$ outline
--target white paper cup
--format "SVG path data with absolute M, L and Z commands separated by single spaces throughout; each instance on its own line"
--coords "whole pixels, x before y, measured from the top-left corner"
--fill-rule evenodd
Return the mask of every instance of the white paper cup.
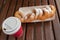
M 23 32 L 21 24 L 21 22 L 18 18 L 14 17 L 10 17 L 8 18 L 3 22 L 2 27 L 3 32 L 8 35 L 12 35 L 16 37 L 22 36 Z

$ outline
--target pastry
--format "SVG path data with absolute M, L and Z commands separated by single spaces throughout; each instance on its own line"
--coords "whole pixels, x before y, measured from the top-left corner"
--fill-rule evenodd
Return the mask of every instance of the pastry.
M 17 11 L 16 11 L 14 16 L 20 19 L 22 23 L 23 22 L 30 22 L 34 20 L 35 19 L 35 15 L 32 11 L 28 10 L 25 11 L 25 9 Z M 28 12 L 27 13 L 27 11 L 28 11 Z
M 38 8 L 34 8 L 33 11 L 35 14 L 35 19 L 38 19 L 38 16 L 42 16 L 43 14 L 43 13 L 42 9 Z
M 31 22 L 35 20 L 45 20 L 54 16 L 55 14 L 56 8 L 52 5 L 48 5 L 46 6 L 36 7 L 32 8 L 32 10 L 28 8 L 30 7 L 26 8 L 22 8 L 24 9 L 20 8 L 19 11 L 16 11 L 14 16 L 20 19 L 22 23 L 23 21 L 23 23 L 26 22 Z
M 31 14 L 29 14 L 25 16 L 25 22 L 29 22 L 34 21 L 35 17 L 35 14 L 33 13 Z
M 17 11 L 16 11 L 14 16 L 20 19 L 21 22 L 24 22 L 24 18 L 22 16 L 21 12 Z
M 37 20 L 44 20 L 52 17 L 53 16 L 54 16 L 56 8 L 55 10 L 55 7 L 53 5 L 47 6 L 43 8 L 42 7 L 40 11 L 43 11 L 39 13 L 37 18 L 39 19 Z M 39 7 L 39 9 L 40 9 L 40 8 Z

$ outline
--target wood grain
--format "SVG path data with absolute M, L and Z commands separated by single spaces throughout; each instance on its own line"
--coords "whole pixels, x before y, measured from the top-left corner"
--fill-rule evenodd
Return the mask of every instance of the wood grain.
M 22 4 L 23 0 L 18 0 L 17 3 L 16 7 L 15 12 L 19 10 L 19 8 L 23 6 L 23 4 L 22 6 L 23 2 Z
M 1 12 L 5 6 L 5 4 L 6 4 L 8 0 L 0 0 L 0 15 L 1 13 Z
M 12 0 L 10 5 L 9 8 L 8 12 L 6 16 L 6 18 L 12 16 L 13 16 L 15 10 L 16 4 L 16 0 Z
M 35 5 L 40 6 L 41 4 L 41 0 L 35 0 Z
M 13 36 L 7 36 L 7 40 L 15 40 L 15 37 Z
M 47 0 L 41 0 L 41 4 L 43 5 L 47 5 Z
M 45 36 L 46 40 L 54 40 L 53 29 L 52 31 L 52 26 L 51 22 L 46 22 L 44 23 L 44 27 L 45 31 L 44 29 L 45 33 L 45 35 L 46 37 Z
M 37 23 L 33 24 L 35 25 L 35 30 L 34 35 L 35 33 L 34 37 L 34 40 L 45 40 L 44 32 L 43 25 L 43 24 L 39 22 L 40 23 Z
M 27 31 L 26 36 L 26 40 L 34 40 L 34 24 L 27 24 Z
M 56 7 L 59 19 L 60 21 L 60 0 L 54 0 L 55 2 Z
M 34 2 L 36 1 L 33 0 L 29 0 L 28 2 L 29 6 L 34 6 Z
M 1 31 L 0 40 L 6 40 L 7 39 L 7 35 L 6 35 L 2 32 Z
M 8 9 L 10 2 L 10 0 L 7 1 L 9 2 L 6 2 L 6 3 L 2 11 L 1 10 L 0 19 L 0 27 L 2 27 L 2 23 L 3 21 L 6 17 L 6 16 Z M 7 37 L 2 31 L 0 36 L 2 37 L 0 39 L 2 40 L 6 40 L 7 38 Z
M 23 3 L 23 7 L 27 7 L 28 5 L 28 0 L 24 0 Z
M 58 14 L 56 10 L 56 17 L 54 21 L 53 20 L 53 25 L 55 37 L 56 40 L 60 40 L 60 34 L 59 36 L 60 32 L 59 29 L 60 31 L 60 25 L 58 17 L 57 13 Z M 56 5 L 54 1 L 55 0 L 50 0 L 50 2 L 49 0 L 50 4 L 54 5 L 55 7 Z
M 1 12 L 0 17 L 0 25 L 1 25 L 6 16 L 9 6 L 10 2 L 10 0 L 8 1 L 7 2 L 5 6 Z
M 4 2 L 3 1 L 5 0 L 0 0 L 0 10 L 1 10 L 2 5 Z

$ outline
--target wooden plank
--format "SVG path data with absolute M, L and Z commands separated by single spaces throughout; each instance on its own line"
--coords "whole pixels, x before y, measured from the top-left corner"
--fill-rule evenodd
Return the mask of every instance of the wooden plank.
M 1 10 L 0 19 L 0 26 L 2 26 L 2 23 L 6 16 L 8 9 L 10 2 L 10 0 L 8 0 L 5 5 L 2 11 Z M 6 40 L 7 37 L 2 31 L 0 36 L 2 37 L 0 39 L 2 40 Z
M 53 29 L 52 31 L 52 26 L 51 22 L 45 22 L 44 24 L 45 34 L 46 38 L 45 36 L 46 40 L 54 40 Z
M 18 11 L 20 7 L 21 7 L 23 3 L 22 4 L 23 0 L 18 0 L 17 3 L 15 11 Z
M 7 36 L 7 40 L 15 40 L 15 37 L 13 36 Z
M 29 0 L 28 2 L 29 6 L 33 6 L 35 1 L 33 0 Z
M 0 0 L 0 15 L 2 10 L 4 4 L 4 0 Z M 1 31 L 2 31 L 0 27 L 0 34 L 1 36 Z M 1 28 L 1 24 L 0 26 Z M 5 3 L 6 3 L 6 2 L 5 1 Z
M 40 4 L 41 6 L 41 0 L 35 0 L 35 5 L 39 6 Z
M 44 24 L 44 26 L 45 36 L 45 40 L 54 40 L 54 37 L 52 27 L 51 21 L 49 22 L 42 23 Z M 42 0 L 42 4 L 45 5 L 49 4 L 48 3 L 48 1 L 46 0 Z
M 47 5 L 47 0 L 41 0 L 41 4 L 43 5 Z
M 59 36 L 60 32 L 59 29 L 60 31 L 60 25 L 58 17 L 57 13 L 58 14 L 56 10 L 56 16 L 54 21 L 53 22 L 53 27 L 55 36 L 55 40 L 60 40 L 60 34 Z M 55 6 L 56 5 L 54 1 L 55 0 L 49 0 L 50 2 L 49 3 Z
M 5 7 L 5 3 L 6 4 L 8 0 L 0 0 L 0 12 L 4 9 L 2 8 Z M 0 14 L 1 14 L 2 13 L 0 13 Z
M 17 7 L 16 5 L 16 9 L 17 11 L 20 7 L 25 6 L 29 5 L 28 4 L 28 2 L 27 0 L 27 4 L 24 5 L 23 2 L 26 2 L 22 0 L 18 0 Z M 26 24 L 24 24 L 22 23 L 23 32 L 23 36 L 16 39 L 19 40 L 25 40 L 25 36 L 26 30 Z M 23 4 L 23 5 L 22 6 L 22 4 Z
M 32 23 L 28 24 L 27 25 L 27 31 L 26 36 L 26 40 L 34 40 L 34 24 Z
M 1 36 L 2 29 L 0 25 L 0 34 Z
M 28 0 L 24 0 L 23 3 L 23 7 L 29 6 L 28 5 Z
M 45 40 L 44 33 L 43 24 L 41 23 L 35 23 L 35 30 L 34 35 L 35 33 L 34 38 L 34 40 Z
M 3 0 L 0 0 L 0 11 L 3 3 Z
M 6 35 L 2 32 L 1 31 L 0 40 L 6 40 L 7 35 Z
M 1 12 L 0 17 L 0 25 L 1 25 L 6 16 L 9 6 L 10 2 L 10 0 L 8 1 L 7 2 L 5 6 Z
M 6 18 L 12 16 L 13 16 L 15 10 L 16 4 L 16 0 L 12 0 L 8 11 Z
M 55 0 L 56 8 L 58 13 L 59 19 L 60 21 L 60 0 Z
M 0 0 L 0 10 L 2 5 L 3 4 L 4 0 Z

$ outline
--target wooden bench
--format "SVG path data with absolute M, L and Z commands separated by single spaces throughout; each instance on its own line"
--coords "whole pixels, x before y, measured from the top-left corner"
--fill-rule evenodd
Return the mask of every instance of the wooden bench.
M 22 23 L 23 29 L 24 32 L 22 37 L 18 38 L 12 36 L 6 35 L 2 32 L 0 32 L 0 40 L 60 40 L 60 0 L 0 0 L 0 25 L 1 27 L 2 23 L 4 20 L 5 19 L 8 17 L 13 16 L 15 12 L 16 11 L 20 8 L 19 7 L 34 6 L 43 5 L 45 5 L 49 4 L 47 5 L 51 4 L 57 7 L 55 8 L 57 9 L 56 12 L 56 16 L 54 21 L 43 22 L 31 23 Z

